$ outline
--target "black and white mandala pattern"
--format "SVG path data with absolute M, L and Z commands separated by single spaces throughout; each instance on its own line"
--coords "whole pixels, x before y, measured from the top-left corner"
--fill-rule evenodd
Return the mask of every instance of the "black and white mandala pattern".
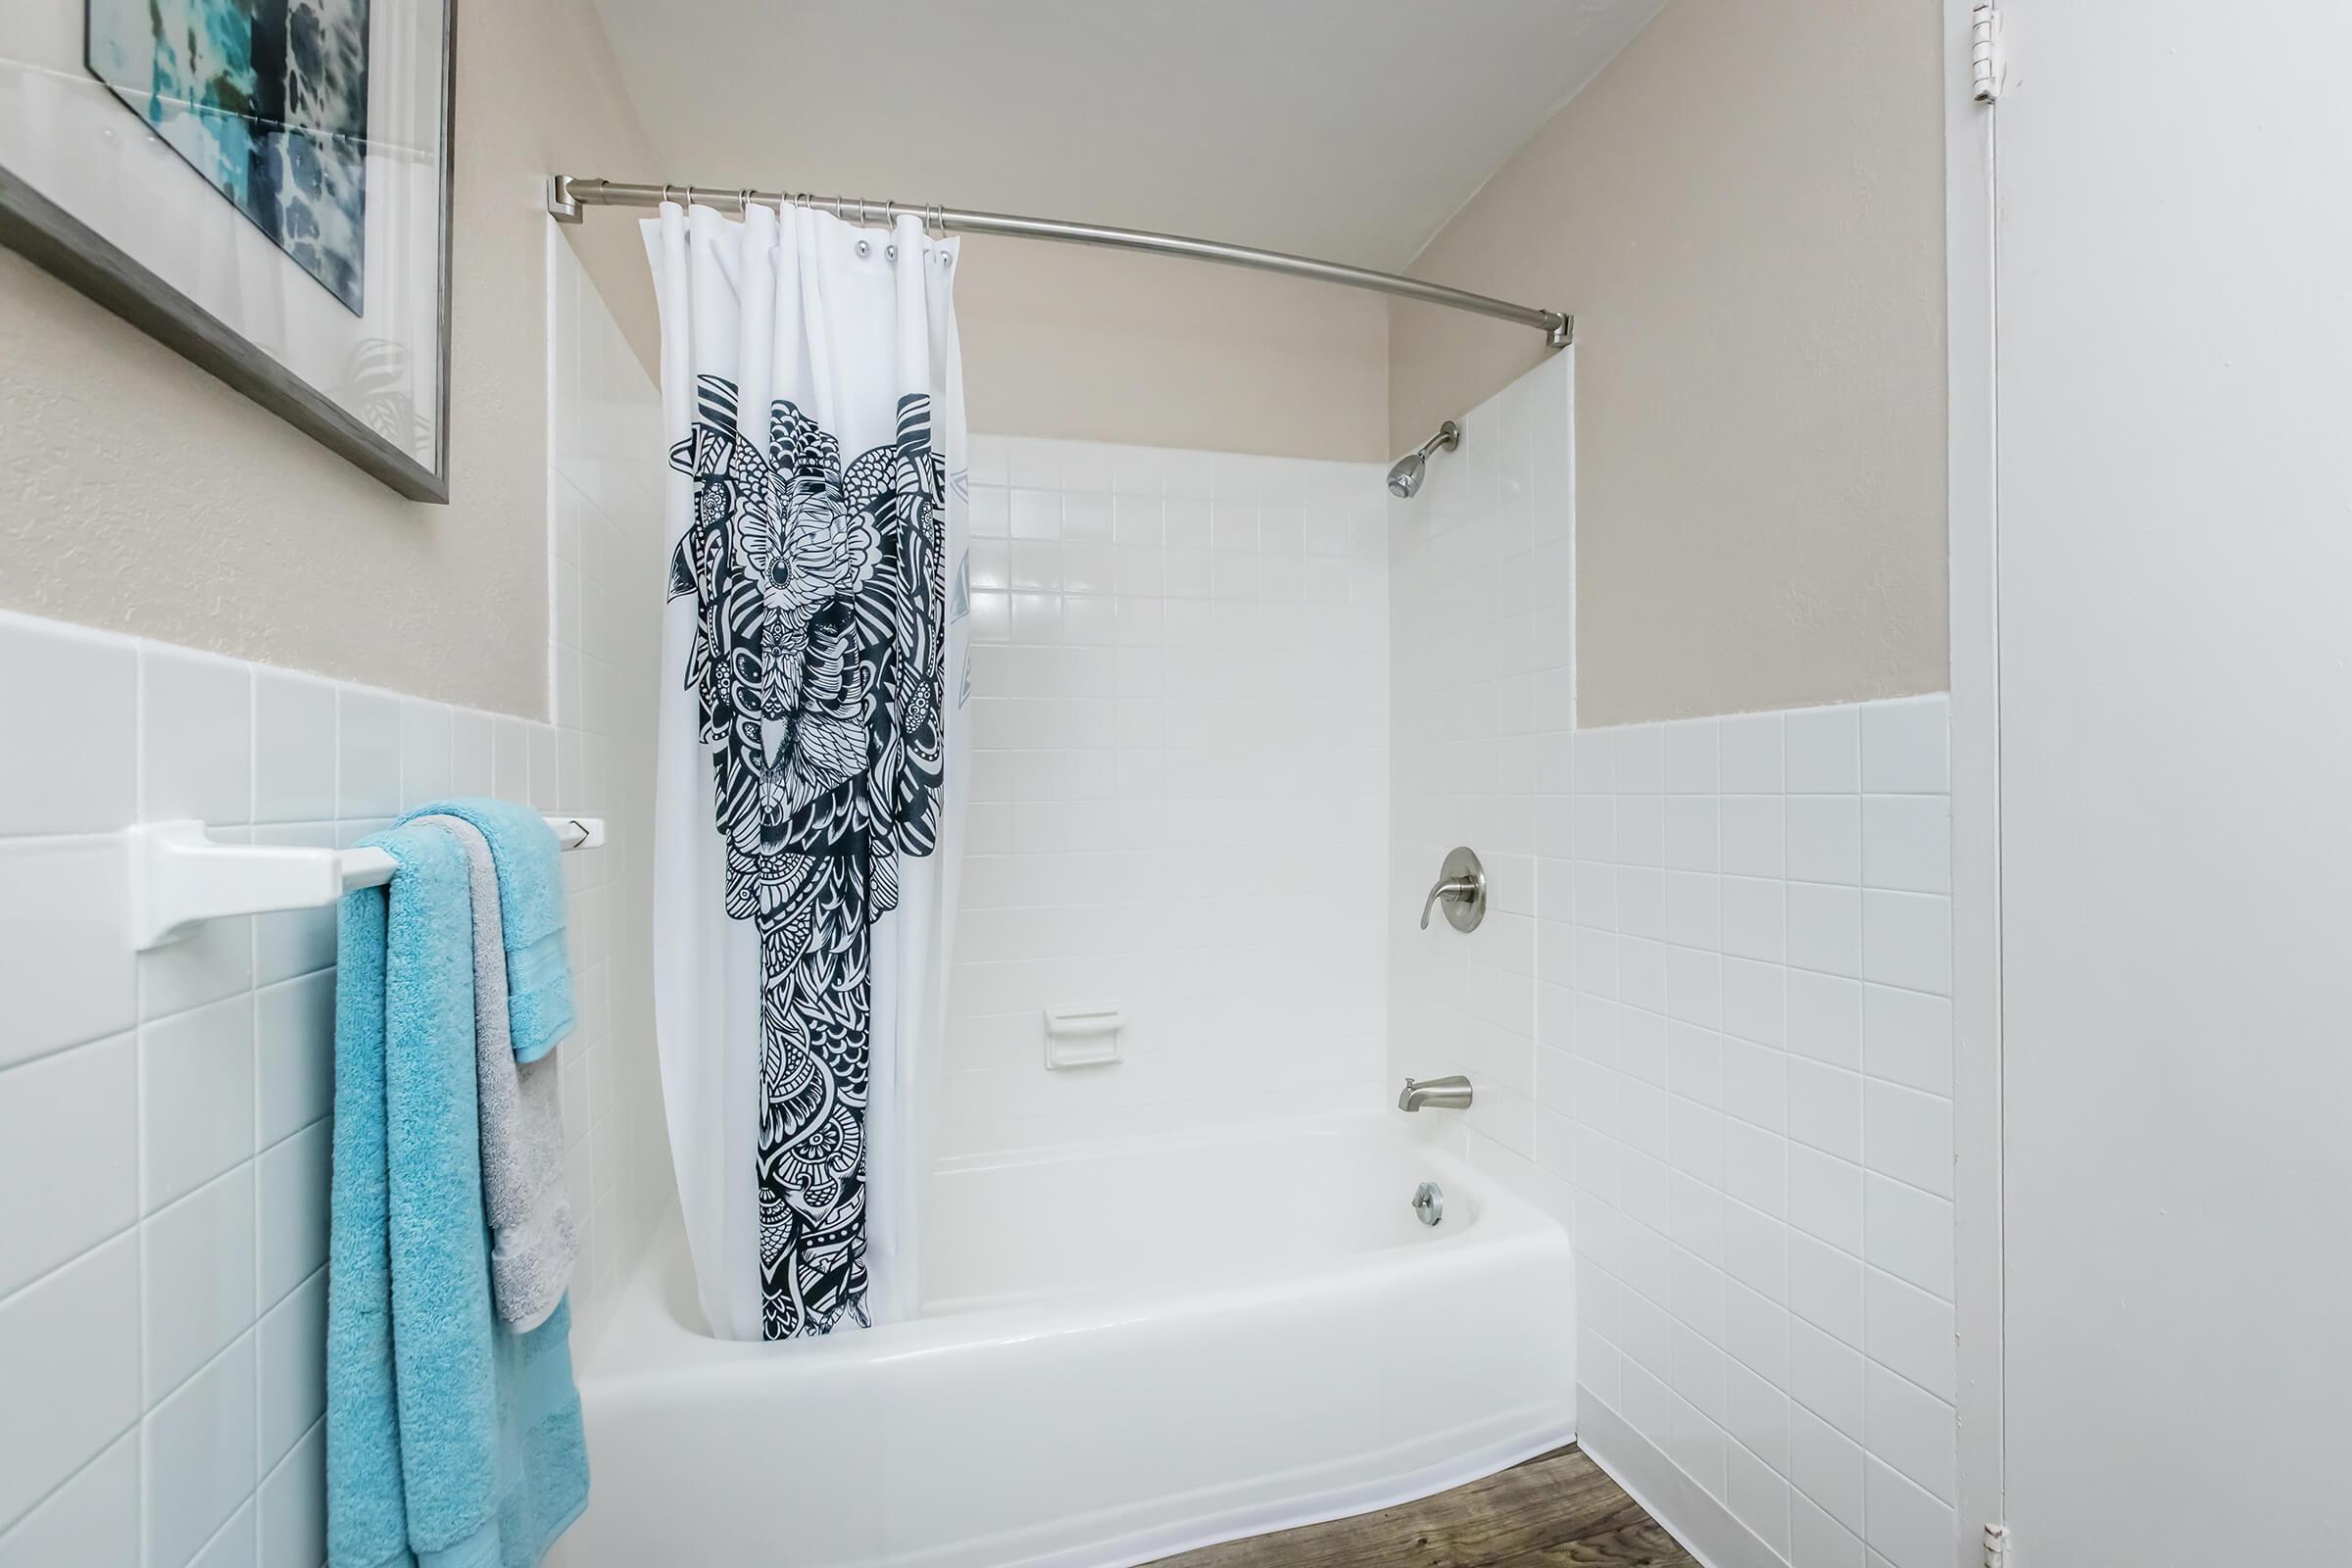
M 771 406 L 765 449 L 738 434 L 735 384 L 704 375 L 692 434 L 671 449 L 670 464 L 693 478 L 697 510 L 671 560 L 669 597 L 694 597 L 697 628 L 685 681 L 699 701 L 700 738 L 710 749 L 716 827 L 724 842 L 726 913 L 756 923 L 762 971 L 758 1174 L 763 1338 L 824 1334 L 845 1320 L 865 1324 L 865 1135 L 872 998 L 870 924 L 898 904 L 900 856 L 930 856 L 938 838 L 944 761 L 945 473 L 931 439 L 929 399 L 911 394 L 897 403 L 897 439 L 843 464 L 838 440 L 789 402 Z

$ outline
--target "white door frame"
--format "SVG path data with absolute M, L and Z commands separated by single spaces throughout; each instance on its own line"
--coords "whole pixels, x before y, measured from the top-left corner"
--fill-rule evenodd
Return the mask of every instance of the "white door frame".
M 1953 1090 L 1958 1442 L 1955 1562 L 1959 1568 L 1982 1568 L 1984 1525 L 2003 1520 L 2002 1061 L 2000 954 L 1997 495 L 1995 401 L 1995 106 L 1975 102 L 1971 89 L 1973 0 L 1944 0 L 1944 61 L 1948 398 L 1947 495 L 1950 577 L 1953 917 Z

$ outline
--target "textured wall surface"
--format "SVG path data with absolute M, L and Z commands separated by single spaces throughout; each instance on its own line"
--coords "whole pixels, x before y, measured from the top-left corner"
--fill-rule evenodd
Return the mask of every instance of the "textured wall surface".
M 551 167 L 642 166 L 650 155 L 592 15 L 571 0 L 503 0 L 459 8 L 454 206 L 451 506 L 410 503 L 14 254 L 0 251 L 0 606 L 537 718 L 548 712 L 545 534 L 548 439 L 544 230 L 538 182 Z M 568 232 L 636 350 L 650 357 L 654 309 L 641 247 L 629 225 L 590 223 Z
M 966 237 L 956 295 L 971 427 L 1007 435 L 1077 439 L 1297 458 L 1385 461 L 1387 378 L 1384 303 L 1379 295 L 1199 263 L 1017 240 Z
M 1947 685 L 1940 43 L 1936 6 L 1919 0 L 1675 0 L 1438 234 L 1411 270 L 1430 278 L 1577 315 L 1580 717 L 1599 725 L 1937 691 Z M 1390 438 L 1399 451 L 1518 374 L 1543 353 L 1537 334 L 1425 307 L 1397 307 L 1391 318 Z

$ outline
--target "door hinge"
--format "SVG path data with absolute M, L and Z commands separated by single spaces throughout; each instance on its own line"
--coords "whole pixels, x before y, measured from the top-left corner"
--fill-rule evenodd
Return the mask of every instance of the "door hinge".
M 1975 6 L 1972 22 L 1971 83 L 1973 100 L 1980 103 L 1991 103 L 1999 96 L 2005 76 L 2005 63 L 2002 39 L 2003 24 L 2000 11 L 1988 0 Z
M 1989 1523 L 1984 1527 L 1984 1568 L 2007 1568 L 2009 1538 L 2005 1525 Z

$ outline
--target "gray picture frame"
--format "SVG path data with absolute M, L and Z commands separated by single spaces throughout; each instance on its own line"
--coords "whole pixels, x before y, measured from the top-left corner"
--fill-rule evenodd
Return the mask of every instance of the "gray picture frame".
M 446 505 L 449 501 L 452 239 L 457 0 L 444 0 L 440 112 L 437 379 L 432 465 L 428 466 L 362 422 L 343 407 L 0 164 L 0 242 L 414 502 Z

